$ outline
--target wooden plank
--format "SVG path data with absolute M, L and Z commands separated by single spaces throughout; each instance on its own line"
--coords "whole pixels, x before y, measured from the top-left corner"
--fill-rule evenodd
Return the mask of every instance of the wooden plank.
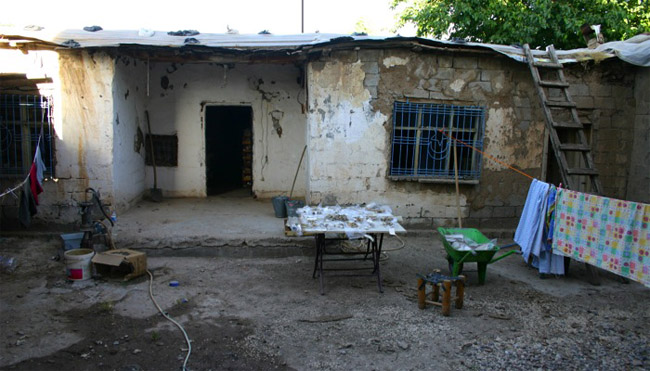
M 576 108 L 577 106 L 578 105 L 574 102 L 570 101 L 546 101 L 546 105 L 549 107 L 568 108 Z
M 421 278 L 418 278 L 417 284 L 418 290 L 418 305 L 419 309 L 425 309 L 426 305 L 426 285 L 425 281 Z
M 557 81 L 539 80 L 539 85 L 543 87 L 556 88 L 568 88 L 570 85 L 566 82 L 561 81 Z
M 589 151 L 591 150 L 590 146 L 586 145 L 587 144 L 573 143 L 566 143 L 560 145 L 560 149 L 564 151 Z
M 581 124 L 577 124 L 574 122 L 561 122 L 553 121 L 552 126 L 556 128 L 571 129 L 583 129 L 583 125 Z
M 590 168 L 567 168 L 566 170 L 568 174 L 575 175 L 598 175 L 598 171 L 596 169 Z
M 41 78 L 29 79 L 25 78 L 11 79 L 0 78 L 0 87 L 4 87 L 15 88 L 25 86 L 31 87 L 37 84 L 47 83 L 51 83 L 53 82 L 52 78 Z
M 561 63 L 545 62 L 534 62 L 534 66 L 538 68 L 543 68 L 558 69 L 562 69 L 563 67 Z

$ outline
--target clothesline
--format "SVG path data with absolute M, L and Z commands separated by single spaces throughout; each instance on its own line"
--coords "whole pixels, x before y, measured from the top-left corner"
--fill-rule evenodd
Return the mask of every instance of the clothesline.
M 486 153 L 471 145 L 466 143 L 461 140 L 454 137 L 453 135 L 445 133 L 443 129 L 438 129 L 439 132 L 457 142 L 473 150 L 478 152 L 484 156 L 518 173 L 527 177 L 533 181 L 534 177 L 500 160 Z
M 0 198 L 2 198 L 6 196 L 7 195 L 12 194 L 17 197 L 14 193 L 14 191 L 18 190 L 21 187 L 26 183 L 29 178 L 29 175 L 27 175 L 27 177 L 21 182 L 17 185 L 12 188 L 7 188 L 4 193 L 0 194 Z
M 15 195 L 13 196 L 17 197 L 14 193 L 14 191 L 18 190 L 20 188 L 29 180 L 30 176 L 29 172 L 23 181 L 22 181 L 17 185 L 12 188 L 8 188 L 3 192 L 5 193 L 0 194 L 0 198 L 2 198 L 10 194 Z M 40 147 L 41 139 L 43 135 L 43 129 L 41 126 L 41 132 L 40 132 L 36 148 L 37 149 Z M 33 159 L 32 164 L 36 161 L 36 157 L 39 151 L 35 150 Z

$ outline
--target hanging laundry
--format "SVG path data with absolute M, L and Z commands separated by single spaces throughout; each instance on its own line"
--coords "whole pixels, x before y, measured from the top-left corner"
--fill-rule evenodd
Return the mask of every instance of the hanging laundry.
M 544 233 L 546 237 L 544 242 L 546 251 L 552 251 L 552 238 L 554 229 L 555 213 L 556 206 L 557 200 L 557 189 L 555 186 L 551 186 L 548 197 L 546 216 L 545 220 Z
M 36 163 L 36 177 L 38 182 L 42 187 L 43 183 L 44 177 L 44 172 L 48 170 L 47 169 L 42 159 L 41 153 L 40 146 L 37 146 L 35 153 L 34 160 L 35 165 Z
M 552 247 L 554 251 L 636 281 L 650 287 L 650 205 L 598 196 L 562 189 L 558 195 Z
M 555 188 L 547 183 L 534 179 L 530 186 L 526 201 L 515 235 L 514 240 L 522 249 L 522 254 L 525 261 L 534 267 L 539 269 L 540 273 L 563 275 L 564 271 L 563 256 L 555 254 L 546 247 L 547 235 L 545 227 L 546 217 L 549 204 L 549 195 L 554 196 Z
M 21 224 L 25 227 L 29 227 L 31 223 L 31 219 L 37 212 L 36 204 L 34 199 L 32 195 L 32 191 L 29 178 L 23 185 L 21 189 L 19 209 L 18 214 L 18 218 Z
M 514 241 L 522 248 L 523 257 L 526 262 L 530 262 L 531 252 L 534 250 L 540 250 L 534 246 L 541 243 L 541 234 L 539 230 L 543 222 L 543 214 L 546 208 L 546 196 L 549 189 L 550 185 L 544 182 L 534 179 L 530 186 L 529 190 L 519 223 L 515 233 Z
M 34 162 L 31 166 L 29 174 L 29 180 L 31 192 L 36 205 L 39 205 L 38 196 L 38 194 L 42 193 L 43 189 L 38 181 L 37 174 L 37 166 Z
M 36 205 L 39 205 L 38 194 L 43 192 L 42 184 L 43 178 L 43 171 L 45 170 L 45 166 L 42 160 L 40 153 L 40 147 L 37 145 L 35 153 L 34 160 L 30 168 L 29 176 L 30 180 L 31 187 L 31 191 Z

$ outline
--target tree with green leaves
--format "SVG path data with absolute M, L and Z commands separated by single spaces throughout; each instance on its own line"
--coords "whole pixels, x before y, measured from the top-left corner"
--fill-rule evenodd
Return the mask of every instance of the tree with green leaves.
M 469 41 L 502 44 L 530 44 L 533 48 L 554 44 L 556 48 L 565 49 L 586 47 L 581 31 L 581 25 L 601 25 L 601 31 L 607 41 L 623 40 L 640 33 L 650 31 L 650 1 L 645 0 L 410 0 L 393 0 L 393 8 L 405 4 L 400 16 L 400 26 L 410 22 L 416 24 L 418 36 L 441 38 L 457 38 Z

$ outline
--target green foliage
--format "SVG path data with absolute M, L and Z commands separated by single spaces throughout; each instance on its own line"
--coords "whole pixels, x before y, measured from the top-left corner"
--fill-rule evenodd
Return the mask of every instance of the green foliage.
M 607 41 L 623 40 L 640 33 L 650 31 L 650 5 L 648 0 L 459 0 L 393 0 L 393 8 L 403 3 L 407 5 L 401 13 L 400 24 L 413 23 L 417 26 L 418 36 L 430 36 L 436 38 L 459 38 L 471 41 L 500 44 L 529 43 L 533 48 L 553 44 L 560 49 L 580 48 L 586 46 L 579 28 L 582 24 L 601 25 L 601 31 Z
M 366 20 L 363 18 L 359 18 L 355 25 L 355 27 L 354 32 L 360 34 L 366 34 L 366 35 L 370 34 L 370 29 L 367 24 Z

